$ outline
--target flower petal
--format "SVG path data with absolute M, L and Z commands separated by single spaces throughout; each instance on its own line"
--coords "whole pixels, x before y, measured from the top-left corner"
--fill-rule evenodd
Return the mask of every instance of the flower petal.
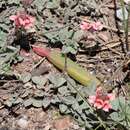
M 102 26 L 101 22 L 94 22 L 96 23 L 92 23 L 92 25 L 93 29 L 97 31 L 98 30 L 102 30 L 103 28 L 103 24 Z
M 115 95 L 111 93 L 110 93 L 108 95 L 107 93 L 107 97 L 110 99 L 108 100 L 114 100 L 115 99 Z
M 13 15 L 8 18 L 12 21 L 16 21 L 14 20 L 18 17 L 15 15 Z
M 17 12 L 17 15 L 14 15 L 10 16 L 10 20 L 14 21 L 15 25 L 17 28 L 22 27 L 26 29 L 28 29 L 34 26 L 34 24 L 35 18 L 31 16 L 26 14 L 26 12 Z
M 103 107 L 104 104 L 102 99 L 96 99 L 95 104 L 94 102 L 94 107 L 96 107 L 98 109 L 104 108 Z
M 110 110 L 108 109 L 112 109 L 112 106 L 108 103 L 110 102 L 106 101 L 104 103 L 103 110 L 107 112 Z
M 35 18 L 31 16 L 29 16 L 30 22 L 33 23 L 35 22 Z
M 23 26 L 25 25 L 25 20 L 23 20 L 20 16 L 19 21 L 20 25 Z
M 89 99 L 88 100 L 90 104 L 94 104 L 96 99 L 96 96 L 89 96 Z
M 88 23 L 83 21 L 82 23 L 81 21 L 80 28 L 83 30 L 89 30 L 91 28 L 91 24 Z

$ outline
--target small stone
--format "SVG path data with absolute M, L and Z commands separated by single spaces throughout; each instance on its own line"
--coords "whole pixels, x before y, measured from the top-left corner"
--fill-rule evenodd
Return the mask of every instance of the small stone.
M 107 83 L 107 80 L 104 80 L 104 83 Z
M 111 71 L 110 67 L 109 69 L 107 69 L 108 72 L 112 72 Z
M 28 123 L 29 123 L 26 116 L 24 116 L 17 121 L 17 125 L 22 128 L 27 128 L 28 127 Z
M 79 125 L 77 124 L 73 124 L 73 128 L 76 130 L 80 129 L 79 128 Z

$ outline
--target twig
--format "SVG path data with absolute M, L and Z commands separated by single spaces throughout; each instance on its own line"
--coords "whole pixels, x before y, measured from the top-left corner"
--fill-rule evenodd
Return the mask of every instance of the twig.
M 121 88 L 123 92 L 125 97 L 127 96 L 127 95 L 123 86 L 121 84 Z
M 113 47 L 110 47 L 102 42 L 103 46 L 107 47 L 106 48 L 102 48 L 102 50 L 108 49 L 114 53 L 119 55 L 122 56 L 121 53 L 113 49 L 111 48 Z M 114 47 L 115 47 L 115 46 L 114 45 Z
M 0 78 L 0 83 L 5 82 L 3 83 L 8 82 L 9 82 L 10 80 L 1 80 Z M 11 80 L 11 81 L 16 82 L 19 82 L 19 80 Z
M 0 105 L 0 110 L 4 108 L 5 106 L 3 104 L 1 107 Z
M 45 57 L 43 57 L 39 62 L 32 67 L 32 70 L 38 67 L 45 59 Z
M 121 53 L 113 49 L 103 42 L 102 41 L 103 46 L 104 46 L 108 49 L 112 51 L 112 52 L 121 56 L 122 57 Z M 99 39 L 98 37 L 97 40 Z

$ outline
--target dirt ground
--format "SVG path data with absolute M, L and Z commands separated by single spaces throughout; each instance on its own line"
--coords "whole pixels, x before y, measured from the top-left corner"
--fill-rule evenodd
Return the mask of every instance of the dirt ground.
M 117 21 L 119 25 L 121 22 L 120 20 L 115 18 L 115 9 L 121 4 L 116 0 L 116 6 L 113 0 L 102 0 L 97 4 L 98 6 L 95 12 L 94 16 L 90 15 L 84 16 L 86 15 L 76 15 L 75 21 L 83 20 L 91 18 L 93 21 L 97 19 L 105 25 L 103 31 L 97 31 L 92 33 L 88 32 L 81 37 L 78 42 L 80 47 L 78 51 L 74 57 L 74 59 L 72 55 L 68 56 L 74 60 L 83 67 L 88 70 L 93 74 L 101 81 L 103 86 L 108 86 L 104 89 L 111 92 L 114 90 L 115 93 L 119 92 L 121 96 L 122 94 L 129 98 L 129 59 L 130 55 L 129 53 L 125 54 L 122 49 L 122 44 L 121 40 L 123 39 L 123 34 L 118 31 L 119 27 L 122 31 L 122 26 L 117 27 Z M 51 73 L 63 73 L 56 68 L 45 58 L 43 58 L 35 54 L 31 50 L 28 54 L 23 50 L 25 49 L 21 49 L 19 55 L 23 57 L 23 61 L 15 64 L 11 64 L 11 69 L 13 73 L 12 75 L 3 77 L 3 79 L 1 74 L 0 77 L 0 130 L 85 130 L 85 128 L 80 126 L 70 115 L 65 115 L 60 113 L 59 109 L 54 105 L 50 106 L 45 109 L 40 107 L 39 108 L 32 106 L 26 107 L 22 104 L 17 104 L 9 108 L 7 104 L 6 106 L 3 102 L 10 98 L 11 95 L 14 91 L 21 96 L 24 90 L 25 91 L 27 86 L 31 85 L 31 91 L 35 91 L 37 87 L 29 81 L 25 83 L 18 80 L 16 77 L 24 73 L 30 73 L 35 76 L 41 76 L 45 78 Z M 42 45 L 46 46 L 47 44 L 44 37 L 43 39 L 35 41 L 35 45 L 43 46 Z M 48 91 L 49 82 L 47 82 L 44 89 Z M 5 9 L 1 9 L 0 13 L 3 14 L 4 10 Z M 60 48 L 57 44 L 55 48 Z M 46 16 L 46 10 L 43 10 Z M 56 18 L 60 21 L 60 17 Z M 45 16 L 44 21 L 47 18 Z M 26 97 L 22 98 L 25 99 Z M 41 61 L 41 63 L 38 62 Z

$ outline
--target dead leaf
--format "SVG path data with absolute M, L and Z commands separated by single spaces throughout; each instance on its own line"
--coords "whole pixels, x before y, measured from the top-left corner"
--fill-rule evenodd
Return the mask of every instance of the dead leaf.
M 108 36 L 101 32 L 98 34 L 98 37 L 105 42 L 108 41 L 109 37 L 108 39 Z
M 32 75 L 33 76 L 38 76 L 43 75 L 49 71 L 50 70 L 49 67 L 48 67 L 44 65 L 45 66 L 41 65 L 43 66 L 39 66 L 39 67 L 34 69 L 34 71 L 33 69 L 31 73 Z
M 71 122 L 70 117 L 67 116 L 61 119 L 56 119 L 53 123 L 54 128 L 57 130 L 64 130 L 70 127 L 71 126 Z

